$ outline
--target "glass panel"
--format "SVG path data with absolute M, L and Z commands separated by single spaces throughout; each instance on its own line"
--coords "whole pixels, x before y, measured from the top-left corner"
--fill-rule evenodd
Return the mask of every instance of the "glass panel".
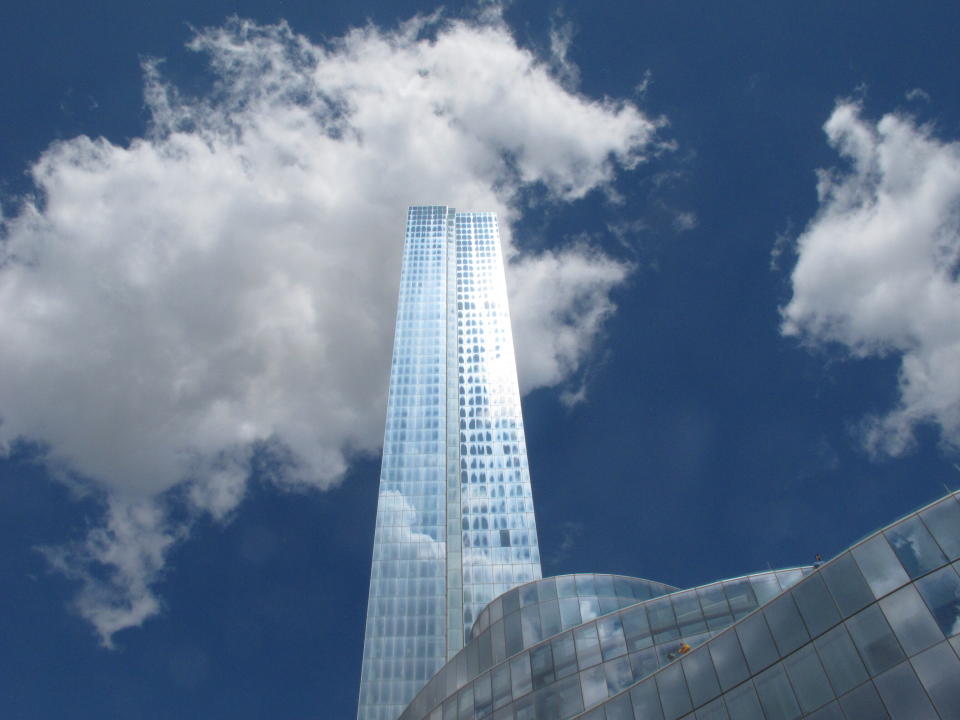
M 748 682 L 730 691 L 723 696 L 731 717 L 737 720 L 764 720 L 764 716 L 759 703 L 756 693 L 752 684 Z
M 626 637 L 628 650 L 633 651 L 653 645 L 645 609 L 642 607 L 636 607 L 622 614 L 621 617 L 622 626 Z
M 602 612 L 600 606 L 599 599 L 595 597 L 580 597 L 579 600 L 580 612 L 583 622 L 586 622 L 600 616 Z
M 722 689 L 726 690 L 741 682 L 748 677 L 749 673 L 735 632 L 726 632 L 712 640 L 708 646 Z
M 721 692 L 717 676 L 710 655 L 707 650 L 703 649 L 686 655 L 681 662 L 687 682 L 694 707 L 698 707 L 717 695 Z
M 947 562 L 946 557 L 918 517 L 913 517 L 903 521 L 884 533 L 885 536 L 911 578 L 915 578 L 939 567 Z
M 671 597 L 681 637 L 686 637 L 706 631 L 707 627 L 695 592 L 689 591 Z
M 755 614 L 735 627 L 751 673 L 756 673 L 777 660 L 778 656 L 774 643 L 762 614 Z
M 806 712 L 811 712 L 833 699 L 834 694 L 829 683 L 812 644 L 800 649 L 784 661 L 784 665 L 802 709 Z
M 659 691 L 664 714 L 666 720 L 675 720 L 692 709 L 691 703 L 680 664 L 674 664 L 663 669 L 654 676 Z
M 540 605 L 541 626 L 543 638 L 551 637 L 562 631 L 562 625 L 558 601 L 554 599 Z
M 459 720 L 472 720 L 474 717 L 474 713 L 473 690 L 472 686 L 469 686 L 461 691 L 458 697 L 459 715 Z
M 696 712 L 696 720 L 731 720 L 727 711 L 722 697 L 717 699 Z
M 781 593 L 781 589 L 779 584 L 775 575 L 771 573 L 757 576 L 750 578 L 750 582 L 754 590 L 758 603 L 762 605 Z
M 828 563 L 818 572 L 822 576 L 839 608 L 843 617 L 848 617 L 875 600 L 873 595 L 851 554 L 846 553 Z
M 522 629 L 523 641 L 524 647 L 529 647 L 543 639 L 541 629 L 539 611 L 537 605 L 530 605 L 521 610 Z
M 560 720 L 564 720 L 582 712 L 584 707 L 581 694 L 580 683 L 577 676 L 571 676 L 533 695 L 535 715 L 536 718 L 556 718 Z
M 577 663 L 573 636 L 570 632 L 553 639 L 551 644 L 554 660 L 555 672 L 557 679 L 562 678 L 577 672 Z
M 722 586 L 718 584 L 697 591 L 701 606 L 709 629 L 716 630 L 728 626 L 732 621 L 732 616 Z
M 776 599 L 763 611 L 778 648 L 782 656 L 788 654 L 810 639 L 803 622 L 791 595 L 787 594 Z
M 521 606 L 524 607 L 539 603 L 539 598 L 538 583 L 534 582 L 520 588 L 520 594 Z
M 647 607 L 647 613 L 650 624 L 654 642 L 659 643 L 665 642 L 679 638 L 679 633 L 671 604 L 667 598 L 651 602 Z
M 507 657 L 511 656 L 523 649 L 523 639 L 521 618 L 519 612 L 514 612 L 505 616 L 503 623 Z
M 586 668 L 599 663 L 601 659 L 599 642 L 595 626 L 593 624 L 574 630 L 574 635 L 578 661 L 580 668 Z
M 889 713 L 894 720 L 939 720 L 939 719 L 910 664 L 906 662 L 876 677 L 874 683 Z
M 621 623 L 620 616 L 616 616 L 598 621 L 596 625 L 599 637 L 603 659 L 606 660 L 625 655 L 627 650 Z
M 663 715 L 656 685 L 652 680 L 645 683 L 640 684 L 631 690 L 630 695 L 635 715 L 638 720 L 663 720 Z
M 595 576 L 595 583 L 596 595 L 599 597 L 613 597 L 615 596 L 612 576 L 599 574 Z
M 757 676 L 755 680 L 755 687 L 767 720 L 793 720 L 801 716 L 801 712 L 782 665 L 778 664 Z
M 634 720 L 634 715 L 629 696 L 625 695 L 613 699 L 604 705 L 605 714 L 605 720 Z
M 476 717 L 481 718 L 485 717 L 491 713 L 493 709 L 493 703 L 491 679 L 489 673 L 477 679 L 474 684 L 474 696 L 476 707 Z
M 578 596 L 583 597 L 589 596 L 596 597 L 596 587 L 593 574 L 583 574 L 575 576 Z
M 960 717 L 960 662 L 948 643 L 942 643 L 914 657 L 911 661 L 920 680 L 941 717 L 955 720 Z
M 838 610 L 822 578 L 819 573 L 813 575 L 797 586 L 792 592 L 795 601 L 805 622 L 811 636 L 816 637 L 837 623 L 841 620 Z
M 898 639 L 905 653 L 910 656 L 944 639 L 943 635 L 930 613 L 913 586 L 907 586 L 880 601 L 880 606 Z
M 874 595 L 878 598 L 907 583 L 909 578 L 884 537 L 877 536 L 854 548 L 852 552 L 862 572 Z
M 571 598 L 576 596 L 576 589 L 575 578 L 572 576 L 569 575 L 565 576 L 556 577 L 557 593 L 559 598 Z
M 840 699 L 840 704 L 848 718 L 871 720 L 889 720 L 889 716 L 884 707 L 876 691 L 872 682 L 866 682 L 858 688 Z
M 873 605 L 848 620 L 846 626 L 864 661 L 870 675 L 876 675 L 892 667 L 904 659 L 903 652 L 878 606 Z
M 561 598 L 559 601 L 562 629 L 566 630 L 581 624 L 582 620 L 581 618 L 579 602 L 577 598 Z
M 837 702 L 834 702 L 811 715 L 805 716 L 811 720 L 846 720 L 846 717 Z
M 868 675 L 848 633 L 844 626 L 840 626 L 825 634 L 814 643 L 832 685 L 838 695 L 842 694 L 866 680 Z
M 658 669 L 659 665 L 656 650 L 651 647 L 633 653 L 629 656 L 634 676 L 638 680 L 644 678 Z
M 739 618 L 757 607 L 757 602 L 750 584 L 748 580 L 742 579 L 724 582 L 722 586 L 731 609 L 735 617 Z
M 960 633 L 960 578 L 952 567 L 947 567 L 916 581 L 916 585 L 927 606 L 931 611 L 942 632 L 946 635 L 950 636 Z
M 607 698 L 607 691 L 605 674 L 602 666 L 596 666 L 580 673 L 580 680 L 583 697 L 584 705 L 587 709 Z
M 550 644 L 547 644 L 531 649 L 530 654 L 530 658 L 532 685 L 534 691 L 538 690 L 554 681 L 555 677 L 554 672 L 554 663 Z
M 494 708 L 497 709 L 508 703 L 512 698 L 510 674 L 508 665 L 504 664 L 492 670 L 491 674 L 493 691 Z
M 514 698 L 518 698 L 530 692 L 532 686 L 529 659 L 528 653 L 523 653 L 510 661 L 510 665 L 512 692 Z
M 539 585 L 540 602 L 545 603 L 557 599 L 557 592 L 555 580 L 552 578 L 542 581 Z
M 632 670 L 629 661 L 627 657 L 622 657 L 604 664 L 604 670 L 606 678 L 608 695 L 615 695 L 631 685 L 634 681 Z
M 960 504 L 953 498 L 949 498 L 920 513 L 921 518 L 947 556 L 952 560 L 960 558 Z
M 503 614 L 507 615 L 512 612 L 519 610 L 520 607 L 519 592 L 518 588 L 505 593 L 502 597 Z

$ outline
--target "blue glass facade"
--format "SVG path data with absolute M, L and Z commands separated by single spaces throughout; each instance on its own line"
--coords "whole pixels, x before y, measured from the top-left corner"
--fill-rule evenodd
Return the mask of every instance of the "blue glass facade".
M 503 591 L 541 576 L 499 232 L 494 213 L 459 213 L 445 206 L 417 206 L 408 211 L 389 390 L 363 659 L 358 717 L 362 720 L 394 720 L 437 670 L 461 649 L 480 610 Z
M 504 594 L 484 610 L 467 646 L 431 680 L 406 709 L 401 720 L 567 720 L 794 720 L 801 717 L 822 720 L 926 720 L 960 718 L 960 494 L 954 493 L 871 536 L 820 567 L 772 571 L 680 591 L 644 581 L 606 576 L 563 576 L 528 584 Z M 618 601 L 599 606 L 600 614 L 563 615 L 563 605 L 594 607 L 590 601 L 600 583 L 609 588 L 619 581 Z

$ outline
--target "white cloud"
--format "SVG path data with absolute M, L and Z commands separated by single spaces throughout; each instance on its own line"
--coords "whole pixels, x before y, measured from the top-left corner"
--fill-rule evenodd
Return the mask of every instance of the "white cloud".
M 798 239 L 798 260 L 792 276 L 793 297 L 783 310 L 783 331 L 813 344 L 838 343 L 857 357 L 895 353 L 900 355 L 899 404 L 884 416 L 871 419 L 866 433 L 870 449 L 899 455 L 911 447 L 917 423 L 937 423 L 945 448 L 960 449 L 960 284 L 957 277 L 960 260 L 960 143 L 939 141 L 928 126 L 920 126 L 908 117 L 889 114 L 876 123 L 863 118 L 858 104 L 839 103 L 824 128 L 830 142 L 851 165 L 848 169 L 819 172 L 820 211 Z
M 338 481 L 347 465 L 346 450 L 377 450 L 381 437 L 405 207 L 434 202 L 499 212 L 508 256 L 522 387 L 562 384 L 581 364 L 613 306 L 608 294 L 628 274 L 628 266 L 581 246 L 537 256 L 516 254 L 508 231 L 518 190 L 527 183 L 542 183 L 552 201 L 571 201 L 609 183 L 619 168 L 634 168 L 655 138 L 656 124 L 628 102 L 590 100 L 565 88 L 544 62 L 518 46 L 501 20 L 409 23 L 392 32 L 368 26 L 319 47 L 282 25 L 264 26 L 238 21 L 197 33 L 190 47 L 208 55 L 216 83 L 209 97 L 187 98 L 162 77 L 158 63 L 145 64 L 150 133 L 123 146 L 85 136 L 53 144 L 31 168 L 39 196 L 5 219 L 0 251 L 0 445 L 27 437 L 47 447 L 47 463 L 104 491 L 107 524 L 56 557 L 58 567 L 84 581 L 78 606 L 108 644 L 114 631 L 139 624 L 160 607 L 150 590 L 167 550 L 190 525 L 173 526 L 158 497 L 183 482 L 188 510 L 224 520 L 243 498 L 253 448 L 268 448 L 286 461 L 276 481 L 325 488 Z

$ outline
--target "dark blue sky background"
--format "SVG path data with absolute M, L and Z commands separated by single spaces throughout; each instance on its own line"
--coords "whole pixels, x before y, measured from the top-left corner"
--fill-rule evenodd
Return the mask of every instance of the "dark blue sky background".
M 557 17 L 575 29 L 569 57 L 580 69 L 580 91 L 591 97 L 635 98 L 645 112 L 670 118 L 663 135 L 678 147 L 615 181 L 630 206 L 613 208 L 597 192 L 571 205 L 532 203 L 513 233 L 521 248 L 549 247 L 583 232 L 640 269 L 614 297 L 618 305 L 589 368 L 588 401 L 568 410 L 556 390 L 538 390 L 523 400 L 544 572 L 612 571 L 687 586 L 767 568 L 809 563 L 818 551 L 828 558 L 866 533 L 960 485 L 957 457 L 939 448 L 936 429 L 921 429 L 917 450 L 900 459 L 871 460 L 854 431 L 862 418 L 895 405 L 898 356 L 851 361 L 840 348 L 811 351 L 779 333 L 779 308 L 790 299 L 789 254 L 771 271 L 771 251 L 779 235 L 797 235 L 817 212 L 814 169 L 841 164 L 821 131 L 838 97 L 860 96 L 868 118 L 901 109 L 933 125 L 944 140 L 960 138 L 960 89 L 956 77 L 960 6 L 947 2 L 538 2 L 516 1 L 504 13 L 520 44 L 544 52 Z M 79 499 L 50 479 L 25 449 L 0 462 L 0 715 L 6 718 L 340 718 L 355 713 L 379 458 L 357 457 L 342 485 L 328 492 L 283 493 L 257 482 L 229 525 L 202 521 L 172 553 L 159 592 L 166 605 L 163 614 L 117 636 L 117 650 L 102 650 L 86 623 L 69 611 L 73 583 L 50 572 L 37 548 L 81 536 L 99 512 L 95 498 Z M 144 133 L 141 56 L 166 57 L 164 71 L 184 89 L 200 92 L 209 81 L 198 58 L 184 49 L 191 27 L 219 24 L 232 13 L 269 23 L 283 18 L 317 43 L 368 21 L 387 27 L 433 6 L 407 2 L 56 2 L 36 0 L 0 10 L 0 128 L 0 190 L 8 216 L 29 186 L 24 170 L 52 141 L 86 133 L 123 143 Z M 605 226 L 640 216 L 647 228 L 626 248 Z M 677 212 L 695 213 L 697 227 L 682 233 L 673 227 Z M 909 102 L 904 94 L 921 87 L 931 99 Z M 649 70 L 651 82 L 641 98 L 634 92 Z

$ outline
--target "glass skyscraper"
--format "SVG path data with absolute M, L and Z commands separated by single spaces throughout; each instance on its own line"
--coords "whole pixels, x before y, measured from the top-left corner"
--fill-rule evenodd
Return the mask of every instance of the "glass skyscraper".
M 644 579 L 593 573 L 541 578 L 496 218 L 490 213 L 459 213 L 443 206 L 409 209 L 392 369 L 361 683 L 359 718 L 383 720 L 904 720 L 960 720 L 960 493 L 951 493 L 867 537 L 823 564 L 762 572 L 684 589 Z
M 445 206 L 416 206 L 408 211 L 391 371 L 364 647 L 358 716 L 359 720 L 394 720 L 440 667 L 461 649 L 480 611 L 493 599 L 513 587 L 541 577 L 541 572 L 499 232 L 494 212 L 460 212 Z

